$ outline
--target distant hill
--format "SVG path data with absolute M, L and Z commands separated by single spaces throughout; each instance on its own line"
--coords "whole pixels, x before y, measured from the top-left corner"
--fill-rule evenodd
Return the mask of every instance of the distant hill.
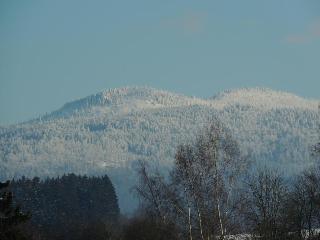
M 289 93 L 260 88 L 241 89 L 223 92 L 209 99 L 203 99 L 191 97 L 151 88 L 137 87 L 129 87 L 108 90 L 65 104 L 61 109 L 31 121 L 7 127 L 0 127 L 0 175 L 2 179 L 17 177 L 24 175 L 30 177 L 37 176 L 41 177 L 61 175 L 67 173 L 94 175 L 102 175 L 106 173 L 110 176 L 118 192 L 120 207 L 125 211 L 129 210 L 132 198 L 129 190 L 135 181 L 134 170 L 135 165 L 139 159 L 150 161 L 162 168 L 170 168 L 177 145 L 191 141 L 200 130 L 217 117 L 228 128 L 240 145 L 242 153 L 260 164 L 267 164 L 285 170 L 286 174 L 290 174 L 300 171 L 312 163 L 310 152 L 311 145 L 317 142 L 317 126 L 319 119 L 316 100 L 308 100 Z

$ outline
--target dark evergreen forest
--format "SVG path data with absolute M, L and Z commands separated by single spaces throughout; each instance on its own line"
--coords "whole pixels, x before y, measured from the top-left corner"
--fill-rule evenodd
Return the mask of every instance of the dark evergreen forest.
M 42 180 L 36 177 L 32 179 L 23 178 L 18 180 L 13 180 L 10 185 L 10 188 L 13 193 L 15 202 L 20 203 L 23 211 L 31 212 L 32 216 L 27 226 L 27 232 L 39 239 L 100 239 L 99 235 L 106 236 L 108 227 L 117 223 L 119 216 L 119 210 L 117 198 L 114 188 L 108 176 L 97 177 L 77 176 L 73 174 L 69 174 L 58 178 L 53 178 Z

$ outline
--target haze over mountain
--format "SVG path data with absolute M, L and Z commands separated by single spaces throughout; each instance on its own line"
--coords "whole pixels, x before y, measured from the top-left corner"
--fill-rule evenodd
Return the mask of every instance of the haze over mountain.
M 146 87 L 129 87 L 108 90 L 68 103 L 58 110 L 27 122 L 6 127 L 0 127 L 0 175 L 2 179 L 25 176 L 31 177 L 36 176 L 44 177 L 61 175 L 72 172 L 78 174 L 96 175 L 109 174 L 118 192 L 120 206 L 124 212 L 129 209 L 132 198 L 129 191 L 135 181 L 134 167 L 138 160 L 146 160 L 165 170 L 172 164 L 176 148 L 180 144 L 192 141 L 199 131 L 216 119 L 220 120 L 238 142 L 243 155 L 260 164 L 267 164 L 283 170 L 289 175 L 300 171 L 311 164 L 313 160 L 310 156 L 310 148 L 317 140 L 319 117 L 317 110 L 318 101 L 305 99 L 289 93 L 260 88 L 241 89 L 223 92 L 208 99 L 191 97 Z

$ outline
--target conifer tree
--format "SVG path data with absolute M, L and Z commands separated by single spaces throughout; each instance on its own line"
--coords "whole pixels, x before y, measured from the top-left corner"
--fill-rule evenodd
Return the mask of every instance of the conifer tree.
M 22 223 L 26 222 L 31 216 L 22 212 L 19 206 L 14 206 L 13 201 L 13 196 L 12 192 L 5 190 L 9 185 L 10 181 L 3 183 L 0 182 L 0 189 L 1 193 L 0 198 L 0 240 L 20 240 L 27 239 L 22 233 L 19 229 L 18 226 Z

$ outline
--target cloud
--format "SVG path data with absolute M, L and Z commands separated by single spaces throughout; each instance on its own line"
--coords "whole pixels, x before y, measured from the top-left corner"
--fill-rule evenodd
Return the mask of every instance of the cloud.
M 303 44 L 312 42 L 318 40 L 320 40 L 320 20 L 316 20 L 308 25 L 305 29 L 305 31 L 299 34 L 296 34 L 290 35 L 285 38 L 285 40 L 287 43 L 296 44 Z
M 312 35 L 312 36 L 320 38 L 320 20 L 319 20 L 315 22 L 311 25 L 309 30 Z
M 301 44 L 310 42 L 310 37 L 306 35 L 289 35 L 291 36 L 287 36 L 285 40 L 288 43 L 297 44 Z
M 184 14 L 182 15 L 174 18 L 168 19 L 163 20 L 161 23 L 162 26 L 166 28 L 181 31 L 185 33 L 192 34 L 201 32 L 205 29 L 206 15 L 205 13 L 199 12 L 193 12 L 191 13 Z

